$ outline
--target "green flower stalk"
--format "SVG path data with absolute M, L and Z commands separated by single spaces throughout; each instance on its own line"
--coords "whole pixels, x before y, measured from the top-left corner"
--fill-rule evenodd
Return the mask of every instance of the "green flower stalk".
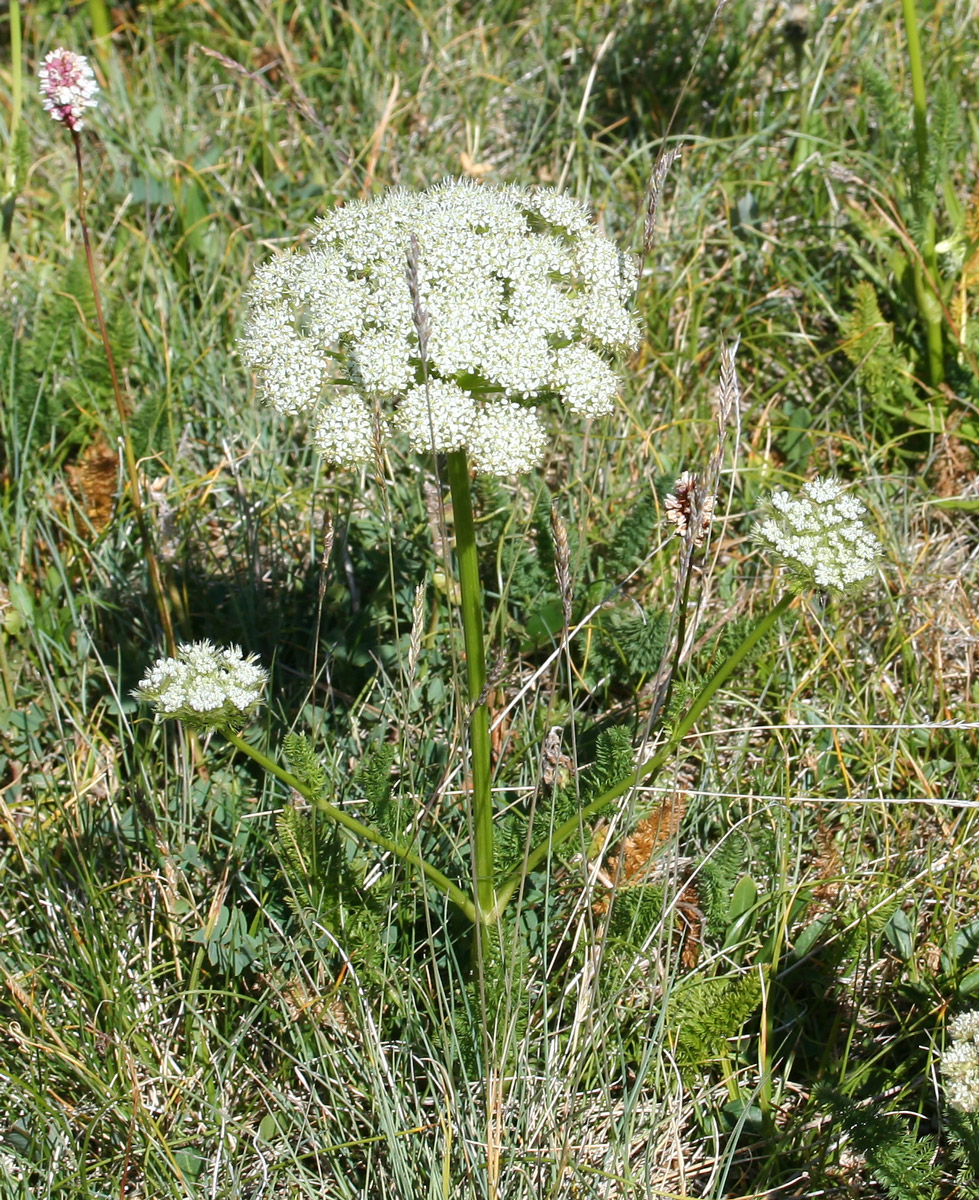
M 915 0 L 902 0 L 901 4 L 906 36 L 913 95 L 913 115 L 918 174 L 916 197 L 916 214 L 921 224 L 921 259 L 912 262 L 916 299 L 926 338 L 928 371 L 932 387 L 939 388 L 944 381 L 944 345 L 941 302 L 937 290 L 938 278 L 935 213 L 925 197 L 928 186 L 930 156 L 926 89 L 922 54 L 918 28 Z
M 3 189 L 0 198 L 0 285 L 4 278 L 12 244 L 15 207 L 26 173 L 26 156 L 27 132 L 22 120 L 23 89 L 21 12 L 19 0 L 9 0 L 9 46 L 11 93 L 11 103 L 7 129 L 7 153 L 3 176 Z
M 174 652 L 176 647 L 173 625 L 159 562 L 140 495 L 140 482 L 129 422 L 128 407 L 117 372 L 103 311 L 93 250 L 87 222 L 81 135 L 87 108 L 97 108 L 99 88 L 93 70 L 85 57 L 62 47 L 48 53 L 38 70 L 39 88 L 44 109 L 70 132 L 74 146 L 78 193 L 78 219 L 81 230 L 99 330 L 107 362 L 120 425 L 131 500 L 153 593 L 168 649 Z

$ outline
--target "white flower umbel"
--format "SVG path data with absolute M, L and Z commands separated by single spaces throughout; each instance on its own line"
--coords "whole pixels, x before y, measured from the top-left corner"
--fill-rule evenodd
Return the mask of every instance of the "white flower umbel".
M 374 443 L 374 424 L 370 408 L 360 396 L 345 393 L 319 408 L 315 417 L 312 433 L 313 444 L 328 460 L 349 465 L 368 462 L 372 458 Z
M 947 1100 L 951 1106 L 963 1112 L 979 1112 L 979 1010 L 972 1010 L 955 1017 L 948 1026 L 951 1043 L 942 1056 L 941 1067 Z
M 754 540 L 768 550 L 784 567 L 794 588 L 800 590 L 813 587 L 840 593 L 853 593 L 874 573 L 882 548 L 865 523 L 866 508 L 858 500 L 843 493 L 843 486 L 836 479 L 817 479 L 804 484 L 800 498 L 794 498 L 784 491 L 776 491 L 763 506 L 764 518 L 753 532 Z
M 528 408 L 514 401 L 503 400 L 481 406 L 469 443 L 469 447 L 476 470 L 482 473 L 500 476 L 530 472 L 542 460 L 547 444 L 547 436 L 536 414 L 536 408 Z
M 254 655 L 244 657 L 239 646 L 220 648 L 206 640 L 178 646 L 176 657 L 160 658 L 148 671 L 133 694 L 137 699 L 151 703 L 160 717 L 178 719 L 198 729 L 236 729 L 251 717 L 260 705 L 268 677 L 267 671 L 258 664 Z
M 471 393 L 454 384 L 431 380 L 428 386 L 422 385 L 411 388 L 400 403 L 395 419 L 396 425 L 407 434 L 413 450 L 420 452 L 430 449 L 441 451 L 457 450 L 470 444 L 476 419 L 476 407 Z
M 592 418 L 611 412 L 618 380 L 608 360 L 616 352 L 637 347 L 640 329 L 631 307 L 637 268 L 594 225 L 588 208 L 573 199 L 546 189 L 534 192 L 448 180 L 420 194 L 394 189 L 376 200 L 342 206 L 321 220 L 307 247 L 260 266 L 249 290 L 249 312 L 240 346 L 245 360 L 258 370 L 266 399 L 281 413 L 310 412 L 316 446 L 337 466 L 353 466 L 371 457 L 373 433 L 404 432 L 415 450 L 467 450 L 479 472 L 507 475 L 531 470 L 547 447 L 534 405 L 554 397 L 576 415 Z M 411 255 L 414 298 L 406 269 Z
M 47 53 L 38 71 L 43 106 L 53 119 L 66 125 L 69 130 L 75 132 L 82 129 L 85 109 L 97 107 L 98 101 L 97 96 L 99 89 L 93 71 L 85 57 L 63 48 Z

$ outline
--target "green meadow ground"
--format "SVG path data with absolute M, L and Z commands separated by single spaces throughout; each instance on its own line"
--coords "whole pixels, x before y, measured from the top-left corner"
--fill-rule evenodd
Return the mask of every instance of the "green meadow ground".
M 152 3 L 111 8 L 112 39 L 92 42 L 102 8 L 38 2 L 23 9 L 23 110 L 14 144 L 16 64 L 0 71 L 8 201 L 15 196 L 0 308 L 0 972 L 0 1197 L 646 1198 L 979 1196 L 979 1126 L 944 1102 L 939 1067 L 948 1017 L 979 1004 L 976 512 L 947 498 L 975 496 L 979 333 L 979 31 L 974 0 L 921 4 L 919 15 L 929 118 L 929 162 L 917 161 L 905 26 L 897 1 L 784 8 L 733 0 L 718 17 L 692 0 L 606 6 L 592 0 Z M 774 572 L 750 541 L 751 515 L 764 491 L 828 472 L 852 482 L 885 549 L 880 577 L 855 600 L 801 599 L 698 724 L 663 791 L 631 793 L 603 832 L 588 826 L 549 872 L 531 876 L 501 949 L 470 942 L 411 873 L 337 842 L 320 874 L 290 860 L 278 815 L 291 797 L 223 742 L 156 723 L 128 694 L 164 645 L 117 448 L 118 426 L 83 264 L 71 138 L 42 111 L 33 76 L 42 55 L 60 44 L 92 56 L 104 91 L 83 135 L 89 218 L 113 343 L 126 380 L 147 508 L 180 637 L 240 643 L 272 669 L 269 704 L 248 734 L 275 756 L 290 729 L 310 734 L 339 802 L 363 804 L 365 772 L 381 763 L 398 802 L 421 805 L 424 849 L 465 879 L 467 840 L 459 756 L 458 651 L 441 563 L 435 463 L 395 454 L 384 484 L 324 468 L 295 425 L 265 410 L 234 347 L 254 266 L 300 240 L 330 205 L 456 175 L 560 187 L 587 202 L 622 247 L 640 247 L 648 181 L 664 146 L 683 147 L 666 180 L 637 301 L 646 333 L 611 419 L 558 429 L 546 469 L 478 493 L 497 715 L 514 702 L 494 742 L 500 817 L 540 789 L 545 735 L 562 730 L 560 777 L 585 778 L 607 727 L 642 741 L 678 566 L 659 503 L 680 470 L 704 470 L 718 443 L 714 406 L 722 345 L 737 339 L 741 402 L 726 431 L 717 524 L 691 589 L 690 645 L 673 699 L 679 706 L 778 593 Z M 559 601 L 546 513 L 552 499 L 570 530 L 576 620 L 600 605 L 567 652 L 548 664 Z M 916 273 L 933 221 L 942 374 L 934 373 Z M 650 860 L 629 887 L 612 847 L 639 823 Z

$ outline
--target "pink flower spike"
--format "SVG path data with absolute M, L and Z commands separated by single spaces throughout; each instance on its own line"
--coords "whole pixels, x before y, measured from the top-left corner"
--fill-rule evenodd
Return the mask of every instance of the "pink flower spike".
M 59 48 L 48 53 L 38 71 L 43 106 L 51 115 L 53 119 L 66 125 L 68 129 L 74 132 L 82 129 L 84 109 L 97 106 L 97 94 L 99 90 L 93 71 L 85 57 L 63 48 Z

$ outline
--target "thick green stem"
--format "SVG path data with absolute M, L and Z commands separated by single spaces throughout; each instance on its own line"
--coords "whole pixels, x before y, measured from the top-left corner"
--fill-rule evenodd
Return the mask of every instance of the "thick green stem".
M 918 262 L 913 263 L 913 279 L 916 301 L 926 338 L 928 377 L 933 387 L 938 387 L 944 383 L 944 359 L 943 316 L 941 303 L 935 292 L 935 286 L 937 261 L 934 250 L 935 244 L 935 224 L 933 214 L 927 214 L 924 219 L 923 239 L 925 244 L 921 249 L 924 265 Z
M 485 690 L 486 680 L 482 602 L 467 455 L 463 449 L 447 455 L 448 477 L 451 490 L 468 684 L 468 696 L 471 707 L 469 723 L 472 776 L 473 869 L 477 912 L 481 921 L 487 920 L 496 909 L 493 875 L 493 819 L 491 785 L 491 760 L 489 718 Z
M 915 0 L 902 0 L 902 10 L 905 27 L 912 82 L 915 139 L 919 173 L 923 181 L 927 173 L 928 154 L 927 107 L 923 65 L 916 13 Z
M 496 910 L 490 918 L 496 920 L 526 876 L 540 865 L 554 849 L 580 830 L 581 823 L 644 780 L 651 781 L 686 737 L 720 688 L 789 608 L 794 599 L 793 593 L 786 593 L 769 613 L 760 619 L 747 637 L 719 668 L 703 688 L 664 746 L 624 780 L 607 791 L 553 831 L 548 838 L 531 852 L 521 867 L 512 873 L 498 891 Z
M 917 216 L 922 227 L 920 251 L 923 264 L 913 264 L 916 300 L 925 330 L 930 383 L 937 388 L 944 382 L 943 314 L 938 293 L 938 282 L 935 219 L 932 206 L 933 198 L 926 195 L 929 171 L 929 140 L 927 116 L 927 102 L 923 64 L 916 12 L 915 0 L 901 0 L 912 82 L 914 130 L 918 169 Z
M 471 921 L 477 921 L 477 913 L 471 899 L 443 873 L 423 860 L 414 852 L 386 837 L 378 831 L 352 817 L 341 809 L 312 793 L 296 776 L 285 770 L 230 729 L 221 731 L 230 742 L 267 771 L 301 794 L 316 808 L 361 840 L 375 845 L 420 870 L 431 883 L 456 904 Z
M 0 288 L 3 284 L 13 233 L 13 221 L 19 181 L 17 164 L 18 144 L 21 134 L 22 97 L 23 92 L 21 15 L 19 0 L 11 0 L 9 11 L 11 70 L 11 111 L 3 196 L 0 205 Z M 15 693 L 6 653 L 5 640 L 6 632 L 0 627 L 0 674 L 5 702 L 8 708 L 15 709 Z
M 21 120 L 23 92 L 22 64 L 22 31 L 20 5 L 19 0 L 11 0 L 9 7 L 9 28 L 11 63 L 11 98 L 12 102 L 8 149 L 12 159 L 15 152 L 15 141 Z M 7 186 L 12 186 L 16 175 L 15 164 L 11 160 L 8 164 Z

